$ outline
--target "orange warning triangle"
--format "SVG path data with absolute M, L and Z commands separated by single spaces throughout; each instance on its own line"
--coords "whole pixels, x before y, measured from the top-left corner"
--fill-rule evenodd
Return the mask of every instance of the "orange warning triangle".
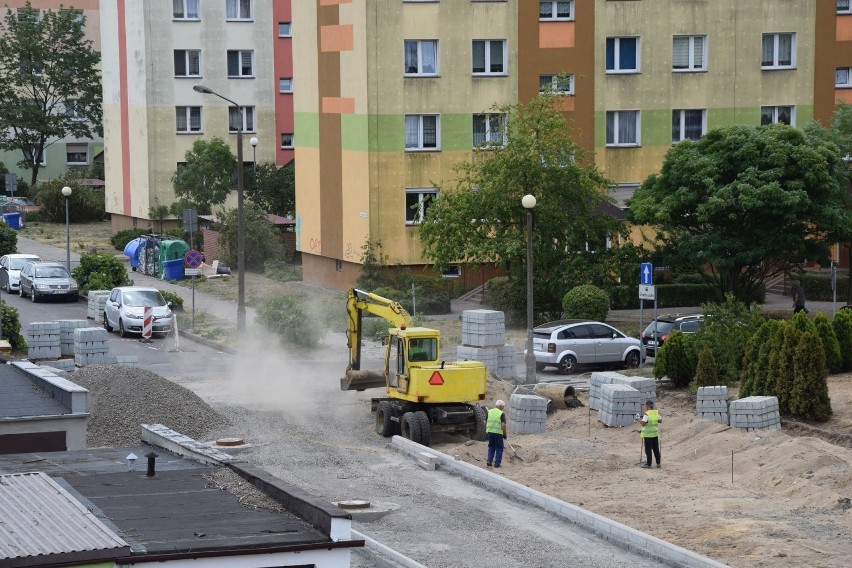
M 444 384 L 444 380 L 439 371 L 434 371 L 429 380 L 429 384 L 437 386 Z

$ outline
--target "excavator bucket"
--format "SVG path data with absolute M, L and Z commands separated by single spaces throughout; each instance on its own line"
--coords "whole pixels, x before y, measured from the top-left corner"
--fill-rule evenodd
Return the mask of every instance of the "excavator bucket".
M 340 379 L 341 390 L 346 391 L 354 390 L 361 391 L 372 388 L 379 388 L 387 386 L 384 374 L 378 371 L 352 370 L 347 370 L 345 376 Z

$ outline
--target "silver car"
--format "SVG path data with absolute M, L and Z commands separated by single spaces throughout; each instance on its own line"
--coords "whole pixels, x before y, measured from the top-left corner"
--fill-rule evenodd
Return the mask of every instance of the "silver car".
M 41 260 L 39 256 L 32 254 L 24 254 L 14 253 L 0 257 L 0 289 L 4 289 L 10 294 L 19 292 L 20 273 L 25 264 L 30 261 L 36 261 Z
M 611 366 L 616 365 L 628 368 L 637 368 L 646 358 L 639 339 L 628 337 L 624 333 L 605 323 L 583 320 L 561 320 L 537 326 L 533 331 L 534 354 L 536 361 L 536 369 L 540 371 L 549 366 L 557 368 L 560 373 L 565 374 L 576 372 L 579 366 Z
M 72 301 L 77 301 L 79 291 L 77 282 L 70 275 L 64 264 L 58 262 L 38 261 L 28 261 L 20 272 L 19 292 L 22 298 L 29 296 L 33 302 L 48 298 L 61 298 Z
M 104 306 L 104 326 L 109 333 L 116 329 L 123 338 L 130 333 L 142 334 L 143 328 L 144 307 L 150 306 L 152 310 L 152 334 L 166 335 L 172 331 L 174 327 L 173 313 L 170 305 L 156 288 L 134 287 L 117 287 L 112 289 L 110 296 Z

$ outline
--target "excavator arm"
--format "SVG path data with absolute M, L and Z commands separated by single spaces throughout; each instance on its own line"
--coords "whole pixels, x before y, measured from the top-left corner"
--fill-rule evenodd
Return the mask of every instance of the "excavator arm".
M 404 329 L 411 326 L 412 322 L 411 317 L 401 304 L 395 301 L 367 292 L 352 288 L 348 292 L 347 310 L 348 316 L 347 343 L 350 353 L 348 371 L 359 371 L 361 366 L 362 320 L 364 312 L 386 319 L 394 327 Z

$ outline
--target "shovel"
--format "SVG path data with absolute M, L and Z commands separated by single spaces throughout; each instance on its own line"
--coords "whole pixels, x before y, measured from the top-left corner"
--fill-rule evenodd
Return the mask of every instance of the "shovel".
M 506 442 L 510 448 L 512 452 L 512 456 L 511 457 L 520 461 L 522 462 L 525 460 L 519 455 L 518 455 L 515 449 L 511 443 L 506 440 Z

